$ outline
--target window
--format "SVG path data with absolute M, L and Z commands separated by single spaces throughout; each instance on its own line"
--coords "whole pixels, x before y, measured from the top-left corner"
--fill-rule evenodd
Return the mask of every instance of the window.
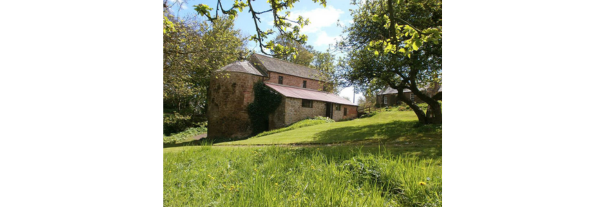
M 341 109 L 341 105 L 340 104 L 336 104 L 336 111 L 340 111 Z
M 348 115 L 347 114 L 347 108 L 345 106 L 344 111 L 344 116 Z
M 303 81 L 303 88 L 306 88 L 307 81 Z
M 387 100 L 387 96 L 385 94 L 383 97 L 383 101 L 386 106 L 388 104 Z
M 413 103 L 414 101 L 414 94 L 410 94 L 410 98 Z
M 283 84 L 283 76 L 279 76 L 278 81 L 279 84 Z
M 302 107 L 311 108 L 313 108 L 313 101 L 309 100 L 307 100 L 303 99 L 302 102 Z

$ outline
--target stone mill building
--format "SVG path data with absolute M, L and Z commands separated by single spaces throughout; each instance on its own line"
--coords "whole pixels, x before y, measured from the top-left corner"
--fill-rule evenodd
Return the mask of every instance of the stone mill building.
M 238 61 L 221 68 L 218 72 L 226 75 L 211 79 L 208 95 L 208 137 L 228 137 L 239 138 L 251 135 L 252 129 L 247 110 L 247 106 L 254 101 L 253 85 L 260 81 L 276 92 L 282 95 L 281 105 L 269 116 L 268 130 L 284 127 L 301 120 L 318 116 L 330 117 L 336 121 L 357 118 L 357 105 L 335 94 L 322 91 L 322 82 L 319 77 L 319 72 L 314 69 L 277 59 L 257 54 L 252 54 L 249 61 Z

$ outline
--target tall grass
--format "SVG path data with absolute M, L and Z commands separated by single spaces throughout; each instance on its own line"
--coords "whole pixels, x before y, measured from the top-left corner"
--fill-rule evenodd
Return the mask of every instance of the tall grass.
M 207 132 L 207 128 L 203 126 L 198 127 L 190 128 L 182 132 L 174 134 L 172 134 L 169 136 L 164 136 L 163 139 L 163 143 L 166 144 L 174 144 L 181 141 L 192 138 L 193 137 Z
M 258 147 L 242 147 L 238 148 L 202 146 L 164 154 L 164 206 L 441 206 L 441 156 L 415 156 L 404 153 L 377 148 L 332 147 L 300 148 Z

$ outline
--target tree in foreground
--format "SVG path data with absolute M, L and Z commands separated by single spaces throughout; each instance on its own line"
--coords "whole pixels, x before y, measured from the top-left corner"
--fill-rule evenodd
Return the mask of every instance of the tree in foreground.
M 441 92 L 434 93 L 435 90 L 423 90 L 429 88 L 434 88 L 441 84 L 441 50 L 442 46 L 441 29 L 441 0 L 410 0 L 406 1 L 386 0 L 368 0 L 363 3 L 360 8 L 352 12 L 354 19 L 354 24 L 345 29 L 346 37 L 338 45 L 341 50 L 348 52 L 348 56 L 342 59 L 340 63 L 344 70 L 344 76 L 351 84 L 360 86 L 366 89 L 374 89 L 378 86 L 388 86 L 398 91 L 397 99 L 411 107 L 422 124 L 441 124 L 442 117 L 440 104 Z M 403 89 L 409 89 L 416 97 L 429 104 L 429 110 L 425 112 L 407 97 L 403 96 Z M 407 35 L 413 37 L 406 39 Z
M 263 54 L 291 54 L 298 55 L 296 48 L 291 46 L 285 46 L 269 39 L 270 35 L 277 33 L 290 40 L 305 44 L 307 40 L 307 36 L 299 33 L 301 29 L 310 23 L 309 20 L 299 16 L 295 19 L 290 16 L 290 10 L 298 0 L 268 0 L 268 9 L 264 9 L 254 8 L 251 3 L 254 0 L 235 0 L 232 5 L 223 5 L 223 0 L 217 0 L 214 8 L 206 4 L 199 4 L 194 6 L 194 9 L 201 15 L 213 22 L 221 15 L 226 15 L 231 19 L 237 18 L 238 14 L 246 10 L 254 22 L 255 28 L 254 34 L 248 39 L 258 43 Z M 381 23 L 383 27 L 388 28 L 389 32 L 377 39 L 372 39 L 373 51 L 383 50 L 386 52 L 401 53 L 406 54 L 416 50 L 426 42 L 436 40 L 441 38 L 441 26 L 423 28 L 415 25 L 407 17 L 403 18 L 399 16 L 400 10 L 410 6 L 421 6 L 426 2 L 419 0 L 386 0 L 382 5 L 381 10 L 375 10 L 369 17 L 373 21 Z M 269 13 L 272 15 L 272 27 L 268 29 L 264 30 L 260 28 L 261 22 L 259 15 Z M 327 0 L 311 0 L 326 7 Z M 168 0 L 164 0 L 164 8 L 169 7 Z M 164 19 L 165 25 L 170 26 L 170 20 Z M 405 41 L 409 43 L 400 46 L 399 41 Z M 357 0 L 351 0 L 351 4 L 358 4 Z M 363 5 L 372 0 L 362 1 Z

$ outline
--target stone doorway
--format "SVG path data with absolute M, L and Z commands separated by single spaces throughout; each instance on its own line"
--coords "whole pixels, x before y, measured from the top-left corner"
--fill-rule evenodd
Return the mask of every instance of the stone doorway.
M 326 102 L 326 115 L 324 116 L 331 118 L 332 120 L 333 116 L 333 112 L 332 103 Z

